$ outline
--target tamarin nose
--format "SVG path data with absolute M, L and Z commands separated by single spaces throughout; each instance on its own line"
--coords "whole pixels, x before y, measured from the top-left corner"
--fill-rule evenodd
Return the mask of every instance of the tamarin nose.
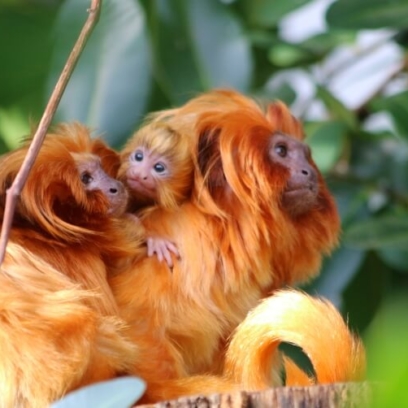
M 307 164 L 306 163 L 300 170 L 300 177 L 304 178 L 305 180 L 313 182 L 313 183 L 317 181 L 317 173 L 313 167 Z

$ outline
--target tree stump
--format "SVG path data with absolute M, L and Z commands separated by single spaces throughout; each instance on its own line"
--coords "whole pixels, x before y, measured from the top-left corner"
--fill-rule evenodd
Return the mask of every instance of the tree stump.
M 215 394 L 207 396 L 198 395 L 200 396 L 185 397 L 170 401 L 166 401 L 154 404 L 137 406 L 140 408 L 232 408 L 264 408 L 268 407 L 279 408 L 338 408 L 342 407 L 353 408 L 370 407 L 372 399 L 372 387 L 367 383 L 336 383 L 338 384 L 321 385 L 302 387 L 278 387 L 258 392 L 252 392 L 238 391 L 233 393 L 223 394 Z

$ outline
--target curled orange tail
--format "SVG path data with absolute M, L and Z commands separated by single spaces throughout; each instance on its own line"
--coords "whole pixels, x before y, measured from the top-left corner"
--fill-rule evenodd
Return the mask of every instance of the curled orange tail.
M 283 364 L 286 371 L 286 385 L 309 385 L 313 383 L 328 383 L 361 380 L 365 371 L 365 351 L 360 339 L 353 335 L 349 330 L 341 315 L 330 302 L 309 296 L 302 292 L 291 290 L 283 290 L 277 292 L 272 296 L 266 299 L 250 313 L 237 329 L 231 341 L 226 358 L 226 375 L 242 385 L 243 389 L 258 390 L 280 384 L 280 370 Z M 290 343 L 300 347 L 309 358 L 314 368 L 316 379 L 309 378 L 292 360 L 285 357 L 282 362 L 278 347 L 281 342 Z

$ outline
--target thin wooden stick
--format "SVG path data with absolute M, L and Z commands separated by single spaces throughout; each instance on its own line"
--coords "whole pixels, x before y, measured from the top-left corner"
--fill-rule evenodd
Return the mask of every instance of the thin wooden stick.
M 6 248 L 10 232 L 17 200 L 26 181 L 29 173 L 39 152 L 50 124 L 66 87 L 78 60 L 94 27 L 98 21 L 100 13 L 102 0 L 91 0 L 91 5 L 88 11 L 89 15 L 69 56 L 56 85 L 51 95 L 35 134 L 23 163 L 16 177 L 11 186 L 6 193 L 6 198 L 4 215 L 0 238 L 0 267 L 4 260 Z

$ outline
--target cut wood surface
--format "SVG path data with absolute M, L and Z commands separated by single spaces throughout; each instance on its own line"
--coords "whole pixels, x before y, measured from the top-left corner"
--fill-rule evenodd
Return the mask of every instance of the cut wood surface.
M 278 387 L 259 392 L 251 392 L 239 391 L 228 394 L 215 394 L 207 396 L 196 396 L 180 398 L 176 400 L 160 402 L 161 403 L 146 405 L 139 405 L 138 408 L 181 408 L 186 407 L 209 408 L 262 408 L 266 407 L 281 408 L 333 408 L 344 407 L 351 408 L 370 407 L 372 398 L 372 387 L 367 383 L 338 383 L 336 384 L 311 386 L 305 387 Z

